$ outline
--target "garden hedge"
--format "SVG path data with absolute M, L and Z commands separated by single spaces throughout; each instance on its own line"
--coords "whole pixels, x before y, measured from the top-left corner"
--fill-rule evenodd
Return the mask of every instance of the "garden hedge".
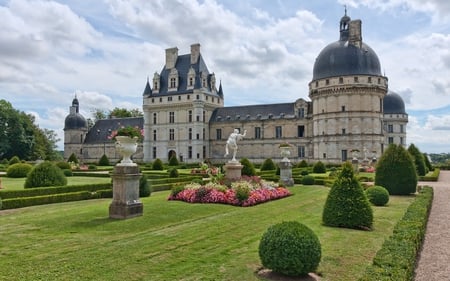
M 432 203 L 433 197 L 433 189 L 427 186 L 422 188 L 421 192 L 417 196 L 412 204 L 408 208 L 404 216 L 397 224 L 394 228 L 393 233 L 383 244 L 382 248 L 377 252 L 372 265 L 367 268 L 365 273 L 358 281 L 376 281 L 385 280 L 408 281 L 413 280 L 416 261 L 424 239 L 428 218 Z
M 112 187 L 111 183 L 102 183 L 100 184 L 78 185 L 67 186 L 51 187 L 45 187 L 29 189 L 17 190 L 4 190 L 0 191 L 0 197 L 4 199 L 18 198 L 25 197 L 29 197 L 58 194 L 84 191 L 95 192 L 99 190 L 111 189 Z

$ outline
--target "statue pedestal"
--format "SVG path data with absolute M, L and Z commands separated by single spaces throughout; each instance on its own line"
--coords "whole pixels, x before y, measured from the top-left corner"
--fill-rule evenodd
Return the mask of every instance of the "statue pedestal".
M 113 180 L 113 200 L 109 207 L 109 217 L 116 219 L 126 219 L 143 215 L 143 205 L 139 198 L 139 182 L 141 175 L 138 166 L 128 166 L 116 165 L 111 176 Z
M 292 165 L 290 161 L 285 161 L 284 159 L 279 163 L 280 171 L 280 182 L 285 186 L 292 186 L 294 185 L 294 181 L 292 177 Z
M 229 180 L 234 181 L 239 180 L 241 177 L 241 171 L 243 167 L 238 161 L 228 161 L 225 165 L 225 178 Z

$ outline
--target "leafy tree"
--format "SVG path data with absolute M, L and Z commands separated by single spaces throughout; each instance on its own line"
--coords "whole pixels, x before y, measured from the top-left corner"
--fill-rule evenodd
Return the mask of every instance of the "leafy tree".
M 256 171 L 253 164 L 246 158 L 242 158 L 240 161 L 241 165 L 243 165 L 242 171 L 242 175 L 252 176 L 256 175 Z
M 387 189 L 390 195 L 407 195 L 415 192 L 418 179 L 413 158 L 402 145 L 390 144 L 377 163 L 375 178 L 375 185 L 382 186 Z
M 410 144 L 409 148 L 408 146 L 408 151 L 411 156 L 413 157 L 416 168 L 416 170 L 419 176 L 425 176 L 426 174 L 426 168 L 425 161 L 423 155 L 420 151 L 414 144 Z
M 356 229 L 371 229 L 373 222 L 373 211 L 363 189 L 355 176 L 351 163 L 347 162 L 343 164 L 342 169 L 331 189 L 328 195 L 324 208 L 322 216 L 323 223 L 328 226 L 340 227 Z
M 109 118 L 115 117 L 117 118 L 136 117 L 142 117 L 143 115 L 143 113 L 138 110 L 140 109 L 135 109 L 129 110 L 125 108 L 119 108 L 117 107 L 115 108 L 109 112 Z

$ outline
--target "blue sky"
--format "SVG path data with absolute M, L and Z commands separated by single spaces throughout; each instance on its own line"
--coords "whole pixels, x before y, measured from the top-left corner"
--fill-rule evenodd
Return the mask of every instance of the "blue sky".
M 223 85 L 226 106 L 267 103 L 292 102 L 299 98 L 308 99 L 308 84 L 311 80 L 314 61 L 324 46 L 339 39 L 339 20 L 343 16 L 345 4 L 350 18 L 362 20 L 363 41 L 374 49 L 380 59 L 382 70 L 389 79 L 389 88 L 403 97 L 409 117 L 407 142 L 416 144 L 422 152 L 450 152 L 450 0 L 360 0 L 337 1 L 259 0 L 242 1 L 228 0 L 183 1 L 167 0 L 152 0 L 54 1 L 0 0 L 0 17 L 2 21 L 0 32 L 0 98 L 9 101 L 16 109 L 36 115 L 38 126 L 54 130 L 61 139 L 58 147 L 62 148 L 64 119 L 68 113 L 73 97 L 77 94 L 83 115 L 90 117 L 93 110 L 120 107 L 141 109 L 143 92 L 147 78 L 163 68 L 166 48 L 178 46 L 179 54 L 189 53 L 191 43 L 201 43 L 201 51 L 210 71 L 214 72 Z

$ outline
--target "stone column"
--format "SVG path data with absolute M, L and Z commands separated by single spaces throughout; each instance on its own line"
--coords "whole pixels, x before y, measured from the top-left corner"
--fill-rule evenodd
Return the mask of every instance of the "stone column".
M 225 178 L 231 181 L 235 181 L 240 179 L 241 177 L 241 171 L 243 167 L 243 165 L 241 165 L 239 161 L 228 161 L 225 165 Z
M 136 165 L 119 165 L 114 166 L 114 170 L 111 176 L 113 180 L 113 200 L 109 207 L 109 217 L 116 219 L 126 219 L 143 215 L 143 205 L 139 198 L 139 182 L 141 175 L 139 172 L 139 167 Z

